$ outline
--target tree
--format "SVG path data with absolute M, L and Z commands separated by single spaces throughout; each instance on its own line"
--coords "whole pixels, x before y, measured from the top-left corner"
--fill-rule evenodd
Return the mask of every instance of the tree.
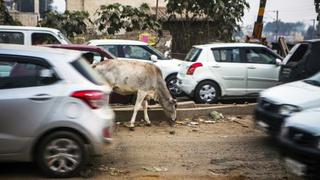
M 71 12 L 69 11 L 65 11 L 65 13 L 61 14 L 55 11 L 51 11 L 46 13 L 44 19 L 38 23 L 38 26 L 49 27 L 55 28 L 60 30 L 69 37 L 72 38 L 76 35 L 86 34 L 87 30 L 87 24 L 85 23 L 91 23 L 91 21 L 89 18 L 89 13 L 84 11 L 75 11 Z
M 316 34 L 315 28 L 313 26 L 309 26 L 307 30 L 304 35 L 304 39 L 306 40 L 313 39 L 315 38 Z
M 0 0 L 0 25 L 20 25 L 22 24 L 18 21 L 13 19 L 11 15 L 9 13 L 5 5 L 3 0 Z
M 150 7 L 144 2 L 140 7 L 136 8 L 126 5 L 122 5 L 118 3 L 108 5 L 102 5 L 99 10 L 97 10 L 96 14 L 98 17 L 95 22 L 98 27 L 99 31 L 106 31 L 108 34 L 113 35 L 123 29 L 127 31 L 134 31 L 151 30 L 157 32 L 159 31 L 161 27 L 159 23 L 156 19 L 154 15 L 151 15 Z
M 201 21 L 204 31 L 203 33 L 214 33 L 218 36 L 217 39 L 224 40 L 231 40 L 232 34 L 240 29 L 238 22 L 242 21 L 242 17 L 244 14 L 244 9 L 249 8 L 249 4 L 244 0 L 232 0 L 234 1 L 226 0 L 167 0 L 167 11 L 170 15 L 169 20 L 175 20 L 179 19 L 184 22 L 184 27 L 183 29 L 187 36 L 190 32 L 190 28 L 195 21 Z M 214 32 L 209 29 L 213 25 L 216 27 Z
M 288 22 L 278 21 L 272 21 L 274 22 L 269 22 L 265 25 L 264 32 L 271 33 L 275 33 L 277 30 L 279 35 L 289 35 L 293 32 L 301 32 L 301 33 L 305 31 L 305 24 L 301 22 L 292 23 Z

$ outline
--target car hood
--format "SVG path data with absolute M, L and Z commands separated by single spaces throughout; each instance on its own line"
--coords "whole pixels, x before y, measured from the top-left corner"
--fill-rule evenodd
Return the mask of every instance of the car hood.
M 298 128 L 306 131 L 311 133 L 316 136 L 320 136 L 320 118 L 319 120 L 320 112 L 320 108 L 316 108 L 318 109 L 314 109 L 306 111 L 301 112 L 294 115 L 287 119 L 286 122 L 285 126 L 288 127 L 288 126 Z
M 277 86 L 266 90 L 262 92 L 261 93 L 261 97 L 271 100 L 278 104 L 289 104 L 298 106 L 304 109 L 320 106 L 320 87 L 312 85 L 309 84 L 302 81 L 298 81 L 296 82 L 290 83 Z

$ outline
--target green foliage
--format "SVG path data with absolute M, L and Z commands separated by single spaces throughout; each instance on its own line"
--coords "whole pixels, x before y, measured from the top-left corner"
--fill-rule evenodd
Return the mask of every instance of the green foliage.
M 55 28 L 60 30 L 69 37 L 72 38 L 76 35 L 79 35 L 87 33 L 87 26 L 86 22 L 91 23 L 90 19 L 89 18 L 89 13 L 84 11 L 75 11 L 71 12 L 69 11 L 65 11 L 65 13 L 61 14 L 55 11 L 50 11 L 46 13 L 44 18 L 43 19 L 43 20 L 38 23 L 38 26 Z
M 194 21 L 200 21 L 204 23 L 202 23 L 208 31 L 200 33 L 215 33 L 220 40 L 230 40 L 233 33 L 237 31 L 239 28 L 238 22 L 241 22 L 244 14 L 244 9 L 249 8 L 249 4 L 244 0 L 188 0 L 166 0 L 168 4 L 167 5 L 167 11 L 170 15 L 169 20 L 180 20 L 185 22 L 186 33 L 189 33 L 188 30 L 192 25 Z M 216 32 L 212 32 L 210 28 L 210 24 L 214 24 Z
M 98 17 L 96 21 L 95 21 L 100 31 L 105 31 L 109 34 L 112 35 L 118 32 L 122 29 L 125 29 L 126 31 L 130 31 L 139 30 L 137 31 L 146 30 L 152 30 L 158 32 L 161 27 L 158 21 L 156 21 L 155 16 L 151 15 L 150 8 L 146 3 L 142 4 L 140 7 L 136 8 L 126 5 L 122 5 L 118 3 L 107 5 L 102 5 L 99 10 L 97 10 L 96 14 Z
M 2 0 L 0 0 L 0 25 L 23 25 L 18 21 L 13 19 L 11 15 L 9 13 L 6 7 L 5 6 L 4 1 Z

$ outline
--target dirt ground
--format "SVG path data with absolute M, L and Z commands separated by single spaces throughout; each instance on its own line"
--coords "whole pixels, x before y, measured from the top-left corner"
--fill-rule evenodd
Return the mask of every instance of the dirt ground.
M 283 163 L 277 151 L 277 143 L 262 132 L 253 128 L 252 116 L 239 116 L 237 117 L 225 117 L 224 120 L 211 124 L 204 122 L 207 119 L 198 119 L 199 122 L 180 122 L 174 127 L 169 126 L 166 122 L 155 123 L 150 127 L 145 127 L 142 122 L 133 132 L 123 125 L 117 125 L 114 131 L 113 144 L 105 146 L 105 152 L 104 156 L 94 161 L 92 166 L 78 178 L 72 178 L 77 179 L 83 178 L 90 179 L 140 179 L 144 180 L 163 179 L 258 179 L 300 179 L 291 174 L 284 168 Z M 0 164 L 0 179 L 42 179 L 34 164 Z

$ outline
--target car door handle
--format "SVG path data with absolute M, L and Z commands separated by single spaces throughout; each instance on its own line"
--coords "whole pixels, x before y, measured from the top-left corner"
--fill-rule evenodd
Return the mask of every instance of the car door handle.
M 248 69 L 255 69 L 257 68 L 253 66 L 249 66 L 251 67 L 248 67 Z
M 48 94 L 39 94 L 35 95 L 33 97 L 29 98 L 29 99 L 36 101 L 43 101 L 47 100 L 52 99 L 52 98 L 53 97 Z
M 214 68 L 220 68 L 222 66 L 216 65 L 211 66 Z

